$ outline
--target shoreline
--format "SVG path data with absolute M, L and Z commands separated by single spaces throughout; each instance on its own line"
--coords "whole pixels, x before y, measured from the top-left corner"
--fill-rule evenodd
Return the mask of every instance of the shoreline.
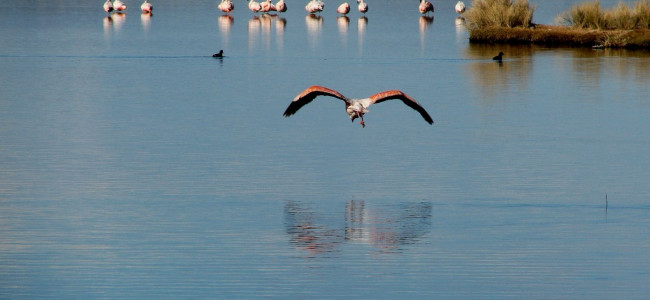
M 531 44 L 549 46 L 574 47 L 611 48 L 638 49 L 650 50 L 650 30 L 646 29 L 624 30 L 605 30 L 583 29 L 572 28 L 563 26 L 554 26 L 538 24 L 530 28 L 516 27 L 512 28 L 496 26 L 473 29 L 469 30 L 469 39 L 470 43 L 493 43 L 516 44 Z

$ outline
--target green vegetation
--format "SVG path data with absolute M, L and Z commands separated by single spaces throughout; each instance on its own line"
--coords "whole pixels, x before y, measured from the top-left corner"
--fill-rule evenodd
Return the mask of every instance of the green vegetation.
M 474 0 L 469 10 L 464 15 L 468 29 L 483 28 L 494 26 L 513 28 L 514 27 L 528 27 L 532 24 L 532 20 L 535 7 L 529 4 L 527 0 Z
M 573 6 L 570 10 L 561 14 L 557 18 L 557 22 L 563 25 L 577 28 L 607 30 L 617 30 L 650 29 L 650 0 L 641 0 L 635 3 L 632 9 L 625 3 L 621 2 L 615 7 L 609 10 L 603 10 L 600 5 L 600 1 L 587 2 Z

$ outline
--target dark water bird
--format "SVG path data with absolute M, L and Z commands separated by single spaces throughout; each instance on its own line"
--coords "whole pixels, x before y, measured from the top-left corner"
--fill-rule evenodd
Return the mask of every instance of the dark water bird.
M 370 105 L 388 100 L 400 100 L 406 105 L 419 112 L 427 123 L 433 124 L 433 120 L 424 108 L 414 99 L 399 90 L 390 90 L 374 94 L 368 98 L 356 99 L 348 98 L 336 91 L 322 86 L 311 86 L 296 96 L 284 112 L 283 116 L 288 117 L 296 113 L 300 108 L 314 100 L 318 96 L 330 96 L 344 101 L 346 106 L 346 111 L 352 122 L 357 118 L 361 118 L 360 125 L 365 128 L 363 116 L 370 111 L 366 110 Z
M 499 62 L 502 62 L 504 53 L 503 52 L 499 52 L 498 55 L 493 57 L 492 59 Z
M 217 58 L 222 58 L 223 56 L 223 50 L 220 50 L 219 52 L 212 55 L 212 57 Z

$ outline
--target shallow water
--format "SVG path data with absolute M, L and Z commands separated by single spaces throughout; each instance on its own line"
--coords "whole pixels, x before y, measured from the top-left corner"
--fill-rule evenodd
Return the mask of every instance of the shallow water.
M 517 298 L 644 299 L 649 293 L 650 158 L 650 60 L 649 52 L 468 44 L 466 30 L 455 25 L 454 1 L 436 3 L 435 18 L 424 18 L 402 1 L 370 2 L 365 18 L 355 11 L 338 19 L 332 2 L 319 17 L 306 16 L 302 3 L 288 2 L 289 10 L 283 15 L 253 17 L 241 0 L 231 18 L 220 16 L 213 1 L 154 2 L 154 16 L 140 16 L 137 3 L 128 3 L 127 13 L 106 18 L 100 4 L 83 1 L 0 1 L 0 298 L 18 299 L 265 298 Z M 339 100 L 319 98 L 288 119 L 281 114 L 296 94 L 314 83 L 331 87 L 350 97 L 364 97 L 383 90 L 400 89 L 419 101 L 436 121 L 431 127 L 405 105 L 391 101 L 371 107 L 364 128 L 349 121 Z M 549 23 L 572 3 L 552 1 L 537 3 L 536 22 Z M 490 60 L 499 50 L 506 53 L 502 65 Z M 226 58 L 210 57 L 223 48 Z

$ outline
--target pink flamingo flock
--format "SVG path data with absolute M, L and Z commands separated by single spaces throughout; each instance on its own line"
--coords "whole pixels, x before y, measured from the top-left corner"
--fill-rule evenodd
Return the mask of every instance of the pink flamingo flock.
M 127 8 L 126 4 L 123 1 L 119 0 L 114 0 L 112 3 L 111 0 L 106 0 L 106 1 L 103 5 L 103 7 L 104 11 L 110 14 L 112 12 L 122 12 L 126 10 Z M 152 13 L 153 9 L 153 5 L 146 0 L 140 6 L 142 13 L 147 14 L 148 14 Z
M 269 0 L 264 0 L 260 2 L 253 0 L 247 0 L 249 10 L 254 13 L 268 13 L 272 11 L 281 12 L 286 12 L 287 6 L 284 0 L 280 0 L 274 4 Z M 125 11 L 127 8 L 126 4 L 120 0 L 107 0 L 103 5 L 104 11 L 108 13 Z M 311 14 L 318 13 L 324 10 L 325 3 L 320 0 L 310 0 L 305 7 L 306 11 Z M 228 15 L 235 9 L 232 0 L 221 0 L 217 7 L 221 11 Z M 434 13 L 434 7 L 432 3 L 426 0 L 421 0 L 418 9 L 421 14 Z M 350 5 L 346 2 L 344 2 L 336 8 L 337 13 L 344 15 L 348 14 L 350 10 Z M 140 6 L 142 13 L 148 14 L 152 13 L 153 5 L 146 0 Z M 363 0 L 357 0 L 359 12 L 365 15 L 368 10 L 368 4 Z M 456 12 L 462 14 L 465 10 L 465 4 L 460 0 L 455 7 Z

